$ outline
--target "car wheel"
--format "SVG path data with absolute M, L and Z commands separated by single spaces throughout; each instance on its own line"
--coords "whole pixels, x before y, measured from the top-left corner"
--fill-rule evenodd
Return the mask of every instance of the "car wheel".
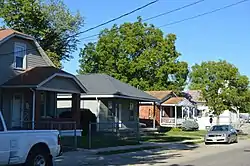
M 25 166 L 53 166 L 52 158 L 51 158 L 49 153 L 44 150 L 40 149 L 39 149 L 35 148 L 37 149 L 32 150 L 29 154 L 26 161 Z

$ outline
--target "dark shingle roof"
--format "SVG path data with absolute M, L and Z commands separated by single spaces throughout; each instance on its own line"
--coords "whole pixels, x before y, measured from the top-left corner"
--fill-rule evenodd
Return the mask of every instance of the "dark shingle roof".
M 76 76 L 83 85 L 88 90 L 87 94 L 92 95 L 116 95 L 129 97 L 144 101 L 159 101 L 156 98 L 134 87 L 120 81 L 108 75 L 104 74 L 88 74 L 84 75 L 80 75 Z
M 2 86 L 29 86 L 31 87 L 36 86 L 54 74 L 57 73 L 69 75 L 72 75 L 64 71 L 51 66 L 45 66 L 43 67 L 35 67 L 25 71 L 24 73 L 18 75 L 4 83 Z

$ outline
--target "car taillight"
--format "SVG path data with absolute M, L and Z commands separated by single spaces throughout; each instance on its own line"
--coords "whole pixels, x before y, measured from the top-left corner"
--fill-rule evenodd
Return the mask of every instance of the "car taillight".
M 61 145 L 61 138 L 59 134 L 58 135 L 58 145 Z

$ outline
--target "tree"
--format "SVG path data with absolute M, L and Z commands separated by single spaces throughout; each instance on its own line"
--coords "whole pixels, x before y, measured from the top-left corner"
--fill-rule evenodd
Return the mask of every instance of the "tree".
M 128 83 L 143 90 L 161 90 L 165 89 L 176 90 L 183 90 L 188 73 L 188 64 L 179 60 L 181 54 L 177 52 L 175 44 L 176 38 L 175 34 L 169 34 L 164 38 L 163 33 L 160 29 L 142 22 L 139 17 L 137 22 L 131 23 L 125 23 L 119 26 L 115 25 L 110 29 L 104 29 L 99 36 L 99 40 L 95 43 L 89 43 L 85 45 L 80 54 L 80 68 L 78 71 L 79 74 L 90 73 L 105 73 L 118 79 L 126 83 Z
M 78 36 L 73 34 L 77 34 L 83 24 L 83 20 L 78 11 L 75 15 L 71 14 L 69 10 L 62 0 L 51 0 L 47 1 L 43 0 L 1 0 L 0 4 L 1 8 L 0 18 L 4 19 L 3 20 L 4 26 L 8 27 L 32 36 L 39 42 L 41 46 L 46 52 L 53 62 L 57 67 L 61 67 L 61 60 L 69 60 L 72 58 L 70 54 L 77 49 L 78 40 L 77 39 Z
M 197 64 L 192 67 L 192 71 L 190 74 L 191 81 L 190 88 L 191 89 L 201 90 L 202 94 L 202 98 L 206 101 L 207 105 L 212 112 L 217 116 L 217 121 L 219 121 L 219 115 L 225 110 L 229 110 L 235 112 L 239 110 L 245 109 L 249 102 L 249 91 L 248 87 L 249 85 L 249 81 L 247 76 L 240 75 L 238 69 L 233 65 L 225 61 L 221 60 L 217 62 L 213 61 L 203 62 L 199 65 Z

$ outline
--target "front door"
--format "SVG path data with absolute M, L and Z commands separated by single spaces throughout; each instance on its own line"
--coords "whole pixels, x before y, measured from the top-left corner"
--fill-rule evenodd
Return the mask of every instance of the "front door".
M 12 106 L 12 127 L 21 127 L 22 125 L 21 120 L 22 122 L 22 95 L 20 94 L 15 94 L 13 95 Z

